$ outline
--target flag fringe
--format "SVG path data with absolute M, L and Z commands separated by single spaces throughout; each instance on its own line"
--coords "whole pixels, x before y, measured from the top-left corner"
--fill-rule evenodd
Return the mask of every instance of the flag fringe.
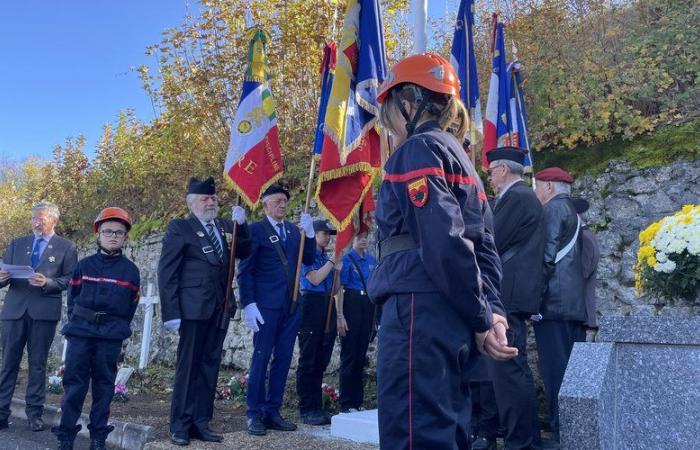
M 259 199 L 257 202 L 253 202 L 247 194 L 236 182 L 231 179 L 229 175 L 225 171 L 224 175 L 224 179 L 227 185 L 229 185 L 243 200 L 247 204 L 251 211 L 257 209 L 260 204 Z M 262 185 L 260 191 L 260 196 L 270 186 L 276 182 L 281 178 L 283 174 L 282 172 L 278 172 Z

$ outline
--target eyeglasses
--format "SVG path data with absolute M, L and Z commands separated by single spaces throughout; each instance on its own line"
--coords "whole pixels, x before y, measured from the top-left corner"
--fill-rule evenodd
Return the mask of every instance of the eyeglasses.
M 126 231 L 120 230 L 116 230 L 107 229 L 103 230 L 98 231 L 102 236 L 109 237 L 116 237 L 121 238 L 125 236 L 126 235 Z
M 492 175 L 493 171 L 499 168 L 504 166 L 502 165 L 499 165 L 495 166 L 487 168 L 487 171 L 489 175 Z

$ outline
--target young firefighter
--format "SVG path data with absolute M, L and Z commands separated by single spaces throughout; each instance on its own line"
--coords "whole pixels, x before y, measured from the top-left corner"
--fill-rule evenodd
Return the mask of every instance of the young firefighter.
M 79 261 L 71 279 L 68 294 L 68 321 L 61 331 L 68 341 L 63 382 L 64 392 L 60 425 L 52 429 L 59 441 L 59 450 L 71 450 L 76 435 L 81 428 L 77 423 L 89 385 L 92 381 L 92 404 L 90 412 L 90 424 L 91 450 L 104 450 L 107 436 L 115 427 L 108 425 L 109 407 L 114 394 L 114 384 L 117 372 L 117 364 L 123 340 L 131 335 L 130 325 L 138 304 L 140 280 L 139 270 L 134 263 L 121 254 L 132 222 L 129 215 L 123 208 L 109 207 L 101 211 L 94 222 L 93 229 L 96 234 L 98 249 L 96 253 Z

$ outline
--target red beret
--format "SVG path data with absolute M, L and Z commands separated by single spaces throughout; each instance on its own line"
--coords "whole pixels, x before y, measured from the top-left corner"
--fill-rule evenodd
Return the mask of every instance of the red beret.
M 540 171 L 535 174 L 535 179 L 539 181 L 564 182 L 570 184 L 574 182 L 574 178 L 570 174 L 564 170 L 558 167 L 549 167 L 551 168 L 546 168 Z

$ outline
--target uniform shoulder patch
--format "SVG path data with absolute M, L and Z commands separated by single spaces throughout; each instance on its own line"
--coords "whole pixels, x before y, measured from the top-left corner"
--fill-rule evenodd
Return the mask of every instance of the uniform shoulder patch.
M 429 195 L 429 190 L 426 176 L 423 176 L 410 181 L 407 184 L 408 195 L 411 202 L 415 207 L 421 208 L 427 203 Z

